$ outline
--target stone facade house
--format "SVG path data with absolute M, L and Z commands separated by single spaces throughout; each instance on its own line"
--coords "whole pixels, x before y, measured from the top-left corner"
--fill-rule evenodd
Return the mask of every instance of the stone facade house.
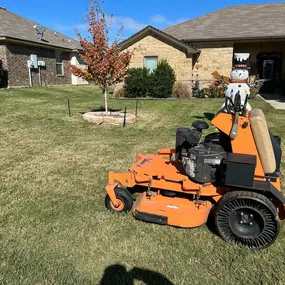
M 145 66 L 151 69 L 155 67 L 160 59 L 167 59 L 176 72 L 177 80 L 181 81 L 192 87 L 197 80 L 203 88 L 213 81 L 212 73 L 216 71 L 225 76 L 229 76 L 232 69 L 233 53 L 241 52 L 250 53 L 250 80 L 259 79 L 264 82 L 263 87 L 265 92 L 278 92 L 284 83 L 285 63 L 285 2 L 279 3 L 259 4 L 236 6 L 231 6 L 205 15 L 167 28 L 162 31 L 149 26 L 129 38 L 122 43 L 122 48 L 134 52 L 130 67 L 141 67 Z
M 43 85 L 54 85 L 77 84 L 87 83 L 69 73 L 69 67 L 70 63 L 82 66 L 79 55 L 81 48 L 79 42 L 62 34 L 49 29 L 27 19 L 8 11 L 4 8 L 0 7 L 0 58 L 4 69 L 8 75 L 6 87 L 28 86 Z

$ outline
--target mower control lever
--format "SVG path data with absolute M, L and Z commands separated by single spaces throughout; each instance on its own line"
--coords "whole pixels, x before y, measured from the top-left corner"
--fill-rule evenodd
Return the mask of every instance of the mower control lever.
M 232 128 L 230 134 L 230 138 L 234 139 L 237 135 L 238 124 L 239 118 L 239 112 L 237 112 L 235 116 L 235 120 Z
M 237 136 L 238 124 L 239 118 L 239 114 L 241 110 L 241 97 L 239 92 L 239 90 L 235 96 L 234 102 L 235 118 L 234 123 L 232 129 L 230 133 L 230 137 L 233 139 Z
M 242 115 L 245 116 L 246 114 L 246 109 L 248 101 L 248 95 L 247 93 L 245 100 L 242 111 Z
M 225 107 L 228 113 L 233 114 L 235 115 L 238 111 L 238 113 L 242 111 L 243 107 L 241 104 L 241 98 L 239 90 L 234 97 L 234 103 L 231 97 L 226 97 L 225 102 Z
M 235 114 L 236 113 L 232 110 L 234 105 L 234 104 L 231 98 L 230 97 L 226 97 L 225 102 L 225 108 L 227 112 L 227 113 L 231 114 Z
M 234 109 L 236 113 L 241 111 L 242 107 L 241 109 L 241 100 L 240 91 L 238 91 L 235 96 L 234 101 Z

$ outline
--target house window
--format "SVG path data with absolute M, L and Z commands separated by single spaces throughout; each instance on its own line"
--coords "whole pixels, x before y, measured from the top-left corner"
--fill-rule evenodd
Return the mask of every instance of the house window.
M 60 51 L 56 51 L 55 53 L 56 61 L 56 75 L 64 75 L 63 64 L 62 53 Z
M 78 65 L 86 65 L 86 64 L 82 58 L 81 59 L 80 55 L 76 55 L 76 58 Z
M 156 56 L 148 56 L 144 57 L 144 67 L 145 67 L 151 71 L 151 72 L 157 68 L 158 61 L 158 57 Z

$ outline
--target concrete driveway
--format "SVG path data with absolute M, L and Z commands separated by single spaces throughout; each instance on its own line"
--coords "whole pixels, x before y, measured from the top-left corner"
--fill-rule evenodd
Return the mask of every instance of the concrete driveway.
M 260 94 L 263 99 L 264 99 L 271 105 L 276 109 L 284 109 L 285 111 L 285 96 L 278 94 Z

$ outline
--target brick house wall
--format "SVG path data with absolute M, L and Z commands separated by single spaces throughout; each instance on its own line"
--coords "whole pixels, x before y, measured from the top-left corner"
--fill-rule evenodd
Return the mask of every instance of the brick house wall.
M 165 58 L 175 71 L 177 81 L 181 81 L 189 86 L 191 84 L 192 76 L 192 58 L 190 57 L 187 58 L 185 53 L 149 35 L 143 38 L 135 43 L 126 49 L 133 53 L 132 60 L 131 58 L 130 68 L 135 67 L 144 67 L 144 56 L 158 56 L 158 61 Z
M 55 50 L 50 48 L 46 48 L 30 46 L 22 44 L 14 43 L 6 43 L 5 49 L 6 53 L 7 66 L 9 79 L 9 87 L 18 86 L 29 86 L 29 73 L 27 65 L 27 62 L 30 58 L 30 54 L 35 54 L 38 56 L 38 60 L 45 61 L 46 65 L 45 67 L 41 67 L 41 81 L 42 85 L 60 85 L 71 84 L 71 73 L 69 72 L 70 58 L 70 52 L 62 52 L 61 56 L 63 60 L 64 75 L 56 75 L 56 67 Z M 32 74 L 32 81 L 33 85 L 39 85 L 40 82 L 39 77 L 39 69 L 32 69 L 31 76 Z
M 198 80 L 201 88 L 206 87 L 213 81 L 212 73 L 216 71 L 220 73 L 221 75 L 229 77 L 232 70 L 233 47 L 233 43 L 194 43 L 194 46 L 201 51 L 197 57 L 194 63 L 193 70 L 193 78 L 195 81 Z
M 195 48 L 197 48 L 202 52 L 187 59 L 186 54 L 181 51 L 151 36 L 147 36 L 126 49 L 134 53 L 131 60 L 130 67 L 143 67 L 144 63 L 144 56 L 158 56 L 158 60 L 162 59 L 166 59 L 175 71 L 177 80 L 187 84 L 190 88 L 193 86 L 196 80 L 199 80 L 200 88 L 207 87 L 213 80 L 213 76 L 211 75 L 214 71 L 218 71 L 222 75 L 229 76 L 232 69 L 233 43 L 194 43 Z

